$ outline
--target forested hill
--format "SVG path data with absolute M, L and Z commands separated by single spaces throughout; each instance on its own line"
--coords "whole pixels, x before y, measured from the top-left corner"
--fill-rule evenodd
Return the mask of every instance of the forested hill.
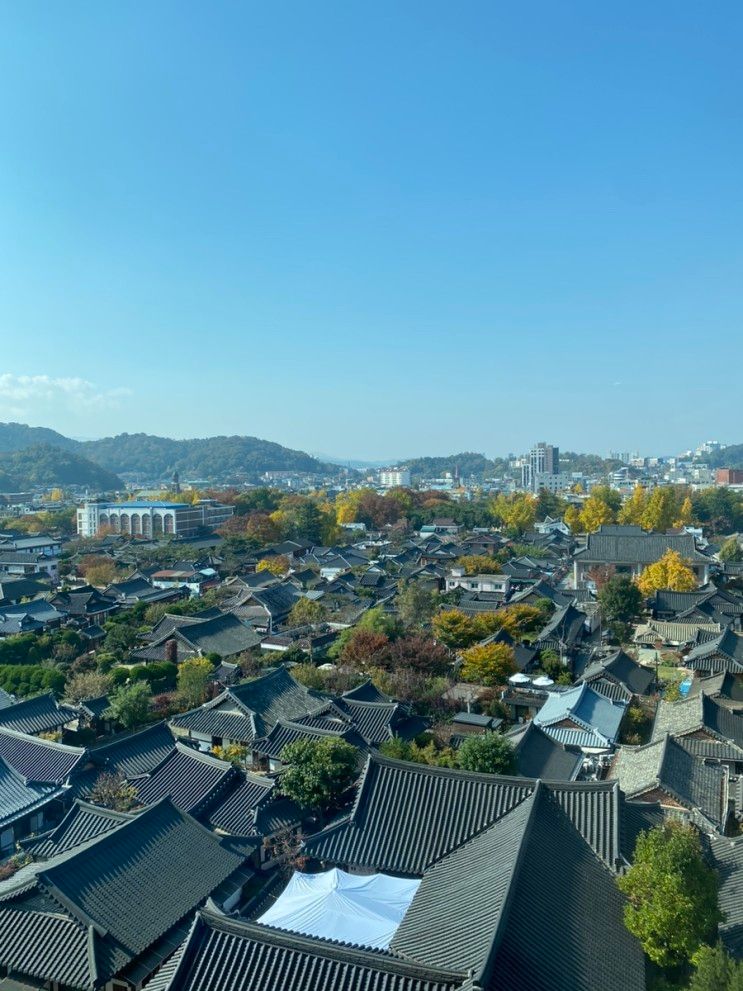
M 0 452 L 17 452 L 41 446 L 73 453 L 110 473 L 136 474 L 156 479 L 167 478 L 176 470 L 184 477 L 218 480 L 242 477 L 254 479 L 265 471 L 277 470 L 337 474 L 338 467 L 323 462 L 303 452 L 290 449 L 275 443 L 248 436 L 223 436 L 200 439 L 178 440 L 144 434 L 125 434 L 99 440 L 79 442 L 46 428 L 34 428 L 18 423 L 0 423 Z M 78 484 L 91 484 L 88 470 L 83 470 Z M 26 468 L 31 472 L 30 461 Z M 48 463 L 48 455 L 42 459 Z
M 49 428 L 43 427 L 32 427 L 22 423 L 9 422 L 0 424 L 0 452 L 7 452 L 20 451 L 41 445 L 45 445 L 69 451 L 76 450 L 80 447 L 80 443 Z
M 719 451 L 714 452 L 709 455 L 705 455 L 703 459 L 712 467 L 721 467 L 737 469 L 743 469 L 743 444 L 737 445 L 730 445 Z
M 248 436 L 222 436 L 200 439 L 177 440 L 144 434 L 121 434 L 114 437 L 86 442 L 80 446 L 82 453 L 102 466 L 114 472 L 141 473 L 151 476 L 165 476 L 177 471 L 185 478 L 190 477 L 217 479 L 229 476 L 254 475 L 271 470 L 289 470 L 314 473 L 337 472 L 337 467 L 323 463 L 303 452 L 289 449 L 275 443 Z
M 36 486 L 51 487 L 71 485 L 85 486 L 94 491 L 111 491 L 123 488 L 123 483 L 116 475 L 77 453 L 49 445 L 38 445 L 27 449 L 0 453 L 0 490 L 7 492 L 25 490 Z
M 495 463 L 482 454 L 470 452 L 463 452 L 455 455 L 435 457 L 422 457 L 398 463 L 403 467 L 410 469 L 413 478 L 424 479 L 441 477 L 447 472 L 454 474 L 457 470 L 460 477 L 478 476 L 483 477 L 493 473 Z

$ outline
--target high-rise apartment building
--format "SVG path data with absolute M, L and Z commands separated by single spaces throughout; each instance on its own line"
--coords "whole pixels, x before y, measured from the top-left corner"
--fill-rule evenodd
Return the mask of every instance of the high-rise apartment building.
M 553 476 L 559 475 L 559 448 L 539 441 L 525 457 L 522 466 L 522 486 L 536 492 L 543 487 L 555 489 Z

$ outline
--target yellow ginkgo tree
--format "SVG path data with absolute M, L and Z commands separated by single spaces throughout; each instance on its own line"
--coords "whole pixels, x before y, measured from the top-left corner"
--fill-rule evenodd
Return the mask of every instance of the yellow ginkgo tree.
M 656 590 L 667 589 L 675 591 L 693 591 L 697 586 L 697 582 L 694 572 L 684 561 L 678 552 L 669 549 L 659 560 L 652 564 L 647 566 L 637 580 L 637 584 L 641 591 L 646 597 L 652 595 Z

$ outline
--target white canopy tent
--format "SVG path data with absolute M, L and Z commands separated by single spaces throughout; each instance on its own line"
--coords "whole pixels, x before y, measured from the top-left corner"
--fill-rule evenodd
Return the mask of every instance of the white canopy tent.
M 357 946 L 383 950 L 387 949 L 420 884 L 419 880 L 402 879 L 382 874 L 360 876 L 352 875 L 338 869 L 332 869 L 326 872 L 315 874 L 295 873 L 275 903 L 256 921 L 262 924 L 304 935 L 347 943 Z

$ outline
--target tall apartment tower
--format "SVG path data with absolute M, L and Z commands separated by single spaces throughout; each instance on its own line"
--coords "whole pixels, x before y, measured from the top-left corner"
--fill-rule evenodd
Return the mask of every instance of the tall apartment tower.
M 541 487 L 553 488 L 552 484 L 545 484 L 545 476 L 555 476 L 559 474 L 559 448 L 539 441 L 530 451 L 522 466 L 522 486 L 536 492 Z

